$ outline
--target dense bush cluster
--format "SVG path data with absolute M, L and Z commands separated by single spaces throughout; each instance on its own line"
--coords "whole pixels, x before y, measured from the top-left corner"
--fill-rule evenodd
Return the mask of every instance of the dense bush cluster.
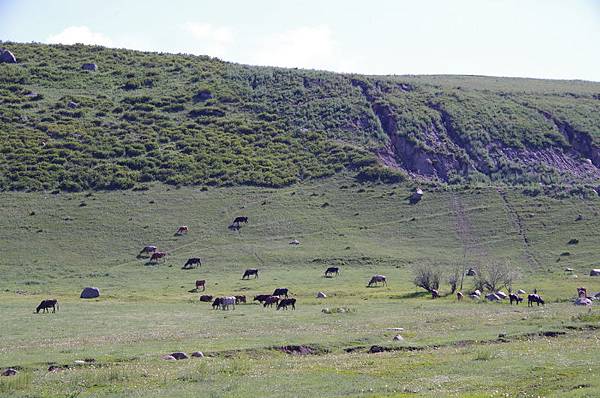
M 527 80 L 516 86 L 511 79 L 465 79 L 434 77 L 375 78 L 310 71 L 236 65 L 205 57 L 149 53 L 78 45 L 74 46 L 4 43 L 18 58 L 19 64 L 0 64 L 0 190 L 40 190 L 127 189 L 146 182 L 157 181 L 174 184 L 285 186 L 301 180 L 328 176 L 348 169 L 363 181 L 399 182 L 406 174 L 380 165 L 376 154 L 388 146 L 394 135 L 403 137 L 418 150 L 443 153 L 483 166 L 451 171 L 448 182 L 497 179 L 515 183 L 563 179 L 562 174 L 551 167 L 528 168 L 513 158 L 496 156 L 491 148 L 497 145 L 519 148 L 571 147 L 561 128 L 588 136 L 594 145 L 600 140 L 600 87 L 592 84 L 567 86 Z M 398 164 L 413 172 L 402 153 L 396 153 Z M 97 63 L 98 71 L 82 71 L 82 63 Z M 389 113 L 382 120 L 381 109 Z

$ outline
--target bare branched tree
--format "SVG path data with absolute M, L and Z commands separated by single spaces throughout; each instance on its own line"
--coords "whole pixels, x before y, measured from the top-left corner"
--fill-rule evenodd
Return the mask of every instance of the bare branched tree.
M 478 268 L 477 274 L 474 279 L 475 288 L 481 290 L 488 290 L 492 292 L 495 292 L 504 287 L 511 289 L 512 287 L 512 282 L 517 278 L 517 274 L 508 261 L 503 263 L 499 262 L 491 262 Z
M 464 265 L 462 268 L 460 265 L 456 265 L 451 271 L 450 275 L 448 277 L 448 282 L 450 286 L 451 292 L 452 295 L 456 292 L 459 282 L 461 282 L 461 288 L 462 286 L 462 279 L 464 276 Z
M 417 287 L 421 287 L 429 292 L 438 291 L 442 274 L 440 269 L 429 265 L 422 265 L 415 268 L 415 274 L 414 283 Z

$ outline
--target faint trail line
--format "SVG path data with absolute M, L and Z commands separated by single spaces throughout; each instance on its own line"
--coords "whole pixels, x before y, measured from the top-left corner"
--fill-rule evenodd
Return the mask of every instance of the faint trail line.
M 509 221 L 511 221 L 516 228 L 519 235 L 522 241 L 523 249 L 523 256 L 525 260 L 530 266 L 535 267 L 539 267 L 539 264 L 531 252 L 530 247 L 529 240 L 521 218 L 519 214 L 508 200 L 507 193 L 501 188 L 497 188 L 497 191 L 502 199 Z

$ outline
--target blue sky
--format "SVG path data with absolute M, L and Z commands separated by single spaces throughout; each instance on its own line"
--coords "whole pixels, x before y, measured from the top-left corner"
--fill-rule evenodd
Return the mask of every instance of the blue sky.
M 0 39 L 6 41 L 60 43 L 68 44 L 78 42 L 153 51 L 180 52 L 211 55 L 230 61 L 253 64 L 322 69 L 336 71 L 375 74 L 466 74 L 595 80 L 600 82 L 600 0 L 413 0 L 372 0 L 368 1 L 348 0 L 215 0 L 205 1 L 111 0 L 89 1 L 61 0 L 0 0 Z

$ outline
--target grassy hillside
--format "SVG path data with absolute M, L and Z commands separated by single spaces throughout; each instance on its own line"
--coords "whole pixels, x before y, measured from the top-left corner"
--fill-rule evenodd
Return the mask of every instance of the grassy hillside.
M 98 47 L 4 43 L 17 57 L 19 64 L 0 64 L 0 190 L 49 190 L 126 189 L 157 180 L 172 185 L 247 185 L 277 187 L 348 171 L 363 180 L 402 181 L 407 174 L 450 183 L 497 182 L 515 184 L 528 183 L 598 185 L 600 158 L 600 83 L 454 76 L 414 76 L 380 77 L 335 74 L 315 71 L 243 66 L 205 57 L 149 53 Z M 99 65 L 96 72 L 83 71 L 80 66 L 88 61 Z
M 0 396 L 266 396 L 414 396 L 598 396 L 600 365 L 596 357 L 600 316 L 595 304 L 591 309 L 575 307 L 571 302 L 579 285 L 600 292 L 600 279 L 587 276 L 591 267 L 598 268 L 599 227 L 597 222 L 600 200 L 524 196 L 519 189 L 455 189 L 426 188 L 422 201 L 412 206 L 406 199 L 413 187 L 403 184 L 356 184 L 350 175 L 276 189 L 246 187 L 198 189 L 152 186 L 149 190 L 54 194 L 11 192 L 0 193 L 0 227 L 1 255 L 0 304 L 3 316 L 0 326 L 0 368 L 14 366 L 21 372 L 13 378 L 0 377 Z M 505 260 L 520 273 L 512 288 L 537 289 L 548 302 L 544 308 L 455 300 L 442 280 L 442 298 L 435 300 L 412 284 L 414 266 L 432 264 L 446 273 L 457 264 L 478 266 Z M 298 301 L 297 311 L 276 311 L 250 303 L 229 311 L 213 311 L 209 304 L 198 302 L 199 293 L 190 293 L 196 279 L 207 279 L 207 295 L 270 293 L 276 287 L 289 287 Z M 165 262 L 153 267 L 135 256 L 145 244 L 155 244 L 170 253 Z M 171 362 L 160 360 L 162 354 L 179 351 L 204 351 L 206 358 Z M 56 314 L 32 314 L 40 299 L 56 297 L 62 306 Z M 273 347 L 307 345 L 315 354 L 305 356 L 285 354 Z M 226 226 L 241 213 L 251 219 L 240 233 L 228 231 Z M 99 286 L 102 296 L 95 301 L 78 299 L 82 287 Z M 367 280 L 376 272 L 388 276 L 388 287 L 366 288 Z M 202 257 L 202 267 L 186 271 L 180 268 L 188 257 Z M 240 280 L 245 268 L 260 268 L 260 279 Z M 342 268 L 340 276 L 326 279 L 321 274 L 329 265 Z M 181 223 L 191 227 L 188 236 L 172 235 Z M 373 344 L 392 350 L 378 354 L 366 353 Z M 50 363 L 69 368 L 55 373 L 46 371 Z M 74 365 L 74 361 L 93 357 L 94 365 Z M 322 310 L 342 307 L 349 312 L 326 314 Z M 473 280 L 466 278 L 464 292 L 473 289 Z M 314 298 L 319 290 L 329 295 L 324 301 Z M 289 245 L 291 238 L 300 240 L 300 246 Z M 400 332 L 405 341 L 391 341 Z M 577 278 L 562 269 L 572 267 Z

